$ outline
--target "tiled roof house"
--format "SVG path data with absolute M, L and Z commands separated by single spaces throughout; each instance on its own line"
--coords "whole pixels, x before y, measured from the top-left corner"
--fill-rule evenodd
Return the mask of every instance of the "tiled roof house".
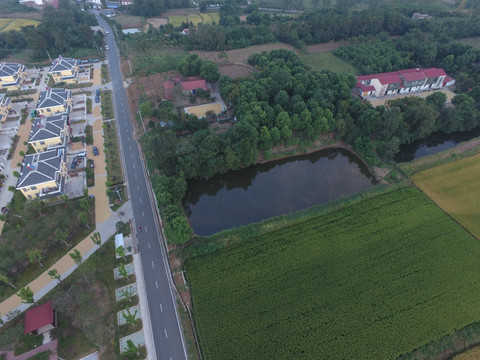
M 69 136 L 69 117 L 67 113 L 60 113 L 45 117 L 40 117 L 35 119 L 32 126 L 28 142 L 34 148 L 36 152 L 42 152 L 54 148 L 62 146 L 66 146 Z

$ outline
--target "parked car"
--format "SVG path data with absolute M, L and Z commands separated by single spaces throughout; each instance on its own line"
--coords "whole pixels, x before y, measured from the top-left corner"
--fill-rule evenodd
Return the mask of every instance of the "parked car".
M 99 155 L 99 152 L 97 146 L 93 146 L 92 149 L 93 153 L 95 156 Z
M 107 45 L 105 45 L 105 49 L 108 50 L 109 50 L 109 46 Z
M 96 90 L 96 95 L 99 96 L 100 96 L 100 90 L 98 87 Z
M 95 98 L 95 102 L 98 103 L 100 102 L 100 99 L 98 95 L 96 95 Z

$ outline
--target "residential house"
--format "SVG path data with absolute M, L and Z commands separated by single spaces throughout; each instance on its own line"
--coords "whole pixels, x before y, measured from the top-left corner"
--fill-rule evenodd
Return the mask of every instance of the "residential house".
M 69 115 L 66 113 L 60 113 L 45 117 L 40 117 L 35 119 L 32 126 L 28 142 L 34 148 L 37 153 L 46 151 L 50 149 L 61 147 L 66 147 L 68 142 L 70 132 L 69 123 Z
M 39 116 L 48 116 L 52 115 L 56 113 L 70 113 L 71 108 L 72 104 L 72 94 L 71 90 L 59 88 L 54 88 L 52 89 L 48 89 L 40 93 L 39 100 L 37 104 L 36 111 Z
M 39 335 L 44 333 L 56 327 L 57 325 L 57 316 L 56 312 L 52 307 L 52 300 L 47 303 L 42 305 L 40 305 L 26 311 L 25 316 L 25 327 L 24 334 L 33 333 Z
M 126 6 L 134 4 L 133 3 L 133 1 L 131 0 L 124 0 L 120 1 L 122 6 Z
M 3 123 L 5 122 L 8 116 L 9 112 L 11 108 L 11 98 L 7 96 L 3 93 L 0 93 L 0 122 Z
M 113 9 L 105 9 L 104 8 L 103 13 L 105 16 L 110 18 L 115 16 L 116 14 L 115 10 Z
M 78 82 L 78 70 L 79 72 L 78 64 L 78 60 L 71 58 L 65 58 L 59 55 L 58 59 L 54 60 L 50 68 L 49 75 L 51 75 L 55 83 L 74 83 Z
M 430 14 L 414 12 L 412 15 L 411 19 L 413 20 L 417 20 L 428 19 L 433 18 L 433 16 L 429 15 Z
M 19 90 L 24 82 L 26 75 L 26 66 L 21 64 L 15 63 L 0 62 L 0 88 L 10 90 Z
M 34 154 L 25 155 L 20 172 L 20 176 L 17 183 L 16 189 L 21 191 L 27 199 L 52 197 L 59 196 L 64 194 L 67 175 L 67 168 L 66 164 L 67 158 L 67 153 L 66 148 L 61 147 Z
M 361 96 L 368 96 L 373 95 L 377 97 L 381 97 L 389 95 L 412 93 L 430 90 L 439 89 L 445 86 L 449 86 L 454 84 L 455 80 L 447 75 L 443 69 L 433 68 L 423 69 L 417 68 L 415 69 L 409 69 L 392 72 L 368 75 L 357 76 L 357 82 L 356 87 L 359 91 Z
M 188 77 L 186 78 L 182 78 L 178 79 L 178 83 L 179 82 L 183 92 L 186 93 L 195 93 L 195 90 L 200 89 L 205 90 L 206 92 L 207 88 L 206 81 L 200 77 Z
M 106 1 L 106 5 L 108 9 L 116 9 L 121 5 L 120 1 Z

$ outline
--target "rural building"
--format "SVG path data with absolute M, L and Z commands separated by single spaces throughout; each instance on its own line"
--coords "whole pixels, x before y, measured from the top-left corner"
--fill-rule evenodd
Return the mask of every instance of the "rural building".
M 60 113 L 46 117 L 40 117 L 35 119 L 32 126 L 28 142 L 34 148 L 37 153 L 46 151 L 50 149 L 56 148 L 67 145 L 69 137 L 69 115 L 66 113 Z
M 72 94 L 71 90 L 66 89 L 56 88 L 51 89 L 47 88 L 48 89 L 40 93 L 39 101 L 38 101 L 36 109 L 37 113 L 41 116 L 48 116 L 52 115 L 56 113 L 70 113 L 71 108 L 72 104 Z
M 56 84 L 61 82 L 70 83 L 74 83 L 78 82 L 78 60 L 71 58 L 65 58 L 59 55 L 58 59 L 54 60 L 50 68 L 49 75 L 51 75 L 53 79 Z
M 179 82 L 183 92 L 188 93 L 195 93 L 195 90 L 200 89 L 205 90 L 206 92 L 207 88 L 206 81 L 203 79 L 199 77 L 193 77 L 189 78 L 183 79 Z
M 439 89 L 445 86 L 449 86 L 454 84 L 455 80 L 447 75 L 443 69 L 434 68 L 422 69 L 417 68 L 415 69 L 409 69 L 392 72 L 368 75 L 357 76 L 357 82 L 356 87 L 362 96 L 368 96 L 373 95 L 377 97 L 381 97 L 389 95 L 403 94 L 412 93 L 430 90 Z
M 120 1 L 106 1 L 106 5 L 108 9 L 116 9 L 121 5 Z
M 134 4 L 133 3 L 133 1 L 131 0 L 123 0 L 125 1 L 120 1 L 122 6 L 126 6 Z
M 56 312 L 52 307 L 52 300 L 47 303 L 28 310 L 27 310 L 25 314 L 25 327 L 24 334 L 32 333 L 39 335 L 52 329 L 56 327 L 57 323 L 57 319 Z
M 21 64 L 15 63 L 0 62 L 0 88 L 8 90 L 19 90 L 25 79 L 26 75 L 26 66 Z
M 64 194 L 67 175 L 67 168 L 66 164 L 67 156 L 66 148 L 60 146 L 60 148 L 48 150 L 43 152 L 27 155 L 24 158 L 20 172 L 20 176 L 18 180 L 16 189 L 21 191 L 27 199 L 52 197 L 59 196 Z
M 9 112 L 11 108 L 11 98 L 2 93 L 1 95 L 0 93 L 0 123 L 4 123 L 6 120 L 8 116 Z
M 422 13 L 414 12 L 412 16 L 412 20 L 417 20 L 433 18 L 431 15 Z
M 104 15 L 110 18 L 110 17 L 114 17 L 116 14 L 114 9 L 106 9 L 102 10 Z

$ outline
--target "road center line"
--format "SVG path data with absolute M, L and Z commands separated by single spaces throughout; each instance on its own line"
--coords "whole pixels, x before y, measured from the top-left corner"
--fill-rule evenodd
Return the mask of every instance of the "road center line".
M 148 244 L 149 249 L 151 249 L 151 246 L 149 241 Z
M 152 268 L 154 268 L 154 263 L 152 259 Z
M 165 329 L 164 328 L 165 333 L 165 337 L 168 338 L 167 330 Z
M 137 191 L 139 191 L 139 186 L 137 184 Z
M 135 179 L 137 179 L 137 174 L 135 174 Z
M 142 199 L 140 197 L 139 199 L 140 203 L 142 203 Z
M 132 165 L 135 170 L 135 165 L 133 163 Z M 133 155 L 132 158 L 133 160 Z
M 163 309 L 162 304 L 159 304 L 159 306 L 162 313 L 163 311 Z
M 142 211 L 142 217 L 145 217 L 144 211 Z
M 159 289 L 158 284 L 157 280 L 156 282 L 155 280 L 157 291 Z
M 147 226 L 145 226 L 145 232 L 148 232 Z

